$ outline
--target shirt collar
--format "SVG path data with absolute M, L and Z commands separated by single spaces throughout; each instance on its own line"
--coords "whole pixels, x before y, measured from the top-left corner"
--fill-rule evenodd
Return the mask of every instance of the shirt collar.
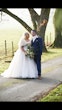
M 37 37 L 38 38 L 37 34 L 36 36 L 33 37 L 33 43 Z

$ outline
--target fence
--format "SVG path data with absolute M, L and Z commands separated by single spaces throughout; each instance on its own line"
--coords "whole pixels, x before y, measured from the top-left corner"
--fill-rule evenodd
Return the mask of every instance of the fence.
M 5 55 L 6 57 L 8 53 L 7 46 L 7 41 L 5 39 Z M 11 44 L 12 42 L 12 56 L 14 56 L 14 45 L 12 40 Z
M 8 43 L 6 39 L 5 41 L 0 44 L 0 59 L 6 58 L 7 57 L 8 58 L 10 56 L 10 57 L 13 57 L 14 56 L 14 53 L 16 51 L 17 47 L 15 49 L 14 46 L 16 46 L 13 41 L 12 42 L 10 42 L 10 44 L 8 45 Z M 46 36 L 46 41 L 45 44 L 46 46 L 50 46 L 52 44 L 52 37 L 50 32 L 50 36 L 49 37 L 48 36 Z M 9 47 L 9 45 L 12 45 Z M 9 48 L 10 48 L 10 49 Z

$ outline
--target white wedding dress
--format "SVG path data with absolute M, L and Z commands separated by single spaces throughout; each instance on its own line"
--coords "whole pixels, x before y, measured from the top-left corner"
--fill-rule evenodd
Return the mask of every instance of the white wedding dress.
M 28 43 L 26 40 L 22 39 L 19 43 L 19 47 L 17 51 L 16 51 L 14 56 L 9 66 L 9 68 L 2 73 L 1 72 L 1 76 L 3 76 L 9 78 L 37 78 L 38 76 L 37 66 L 36 65 L 33 59 L 32 59 L 27 56 L 25 56 L 25 53 L 21 50 L 21 46 L 24 46 L 25 51 L 27 48 L 26 44 L 30 43 L 30 40 Z

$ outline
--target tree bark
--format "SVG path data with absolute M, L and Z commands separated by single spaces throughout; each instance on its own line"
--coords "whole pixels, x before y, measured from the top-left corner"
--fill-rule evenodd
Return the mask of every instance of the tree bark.
M 39 34 L 43 39 L 44 44 L 43 47 L 43 51 L 46 52 L 47 50 L 45 44 L 44 40 L 45 42 L 45 34 L 48 21 L 50 12 L 50 9 L 42 9 L 41 12 L 40 19 L 38 23 L 37 30 L 37 31 Z M 41 23 L 44 22 L 44 25 Z
M 54 16 L 53 23 L 54 21 L 55 32 L 55 36 L 54 47 L 61 48 L 62 48 L 62 9 L 56 9 Z
M 28 8 L 31 18 L 33 25 L 33 27 L 36 31 L 37 29 L 38 22 L 40 18 L 40 17 L 33 8 Z
M 54 48 L 62 48 L 62 36 L 60 31 L 59 30 L 55 30 L 55 39 L 54 44 Z

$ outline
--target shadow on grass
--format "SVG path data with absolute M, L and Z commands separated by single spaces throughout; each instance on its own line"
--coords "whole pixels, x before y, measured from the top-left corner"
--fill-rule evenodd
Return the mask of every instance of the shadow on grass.
M 46 53 L 51 54 L 56 54 L 57 52 L 56 50 L 56 52 L 48 50 Z

